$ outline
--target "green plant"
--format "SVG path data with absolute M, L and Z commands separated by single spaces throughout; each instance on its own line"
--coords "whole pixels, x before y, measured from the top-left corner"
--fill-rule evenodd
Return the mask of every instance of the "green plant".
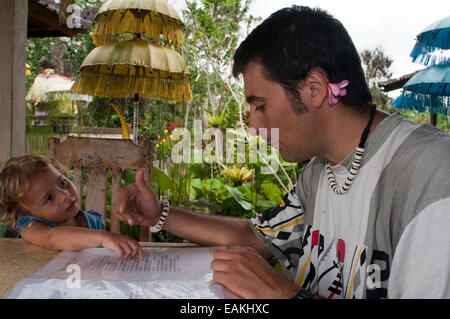
M 3 238 L 4 237 L 6 232 L 6 228 L 3 223 L 0 222 L 0 238 Z
M 399 112 L 401 116 L 420 124 L 429 124 L 430 122 L 430 114 L 429 112 L 425 112 L 421 113 L 414 110 L 405 110 L 392 108 L 390 112 Z M 449 116 L 448 116 L 441 114 L 437 114 L 437 116 L 436 127 L 446 132 L 450 132 L 449 123 Z

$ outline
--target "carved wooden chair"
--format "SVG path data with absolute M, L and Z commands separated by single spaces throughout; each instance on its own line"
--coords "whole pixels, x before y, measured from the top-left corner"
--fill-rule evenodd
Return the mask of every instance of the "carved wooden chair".
M 85 193 L 85 207 L 90 210 L 94 210 L 102 214 L 106 218 L 107 190 L 107 181 L 108 171 L 111 170 L 112 177 L 111 188 L 111 204 L 110 231 L 114 233 L 120 233 L 120 222 L 117 217 L 113 212 L 121 187 L 122 169 L 131 169 L 136 170 L 142 167 L 146 167 L 146 174 L 145 179 L 151 186 L 151 171 L 152 167 L 151 146 L 151 142 L 146 142 L 143 147 L 136 146 L 131 140 L 99 138 L 69 137 L 63 141 L 58 138 L 49 138 L 48 149 L 48 156 L 57 160 L 64 165 L 69 166 L 73 166 L 73 182 L 78 189 L 81 197 Z M 139 240 L 143 242 L 147 242 L 151 241 L 151 234 L 148 228 L 141 226 L 140 231 Z M 83 173 L 83 169 L 87 169 L 87 178 L 84 182 Z M 83 187 L 85 187 L 85 191 L 83 194 Z

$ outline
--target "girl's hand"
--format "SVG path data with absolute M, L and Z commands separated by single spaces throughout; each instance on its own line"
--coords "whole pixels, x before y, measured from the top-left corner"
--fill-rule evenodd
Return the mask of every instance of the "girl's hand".
M 119 234 L 112 233 L 105 231 L 103 233 L 101 245 L 106 248 L 115 251 L 120 258 L 125 257 L 136 256 L 141 257 L 143 256 L 143 252 L 142 248 L 138 242 L 131 238 L 127 236 Z

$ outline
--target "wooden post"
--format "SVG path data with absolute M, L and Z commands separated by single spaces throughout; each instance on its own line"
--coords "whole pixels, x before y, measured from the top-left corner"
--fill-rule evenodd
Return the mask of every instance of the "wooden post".
M 146 143 L 146 149 L 144 150 L 146 162 L 144 165 L 145 165 L 146 171 L 145 179 L 147 183 L 151 188 L 152 186 L 152 169 L 153 165 L 152 154 L 152 145 L 150 141 L 147 145 Z M 148 227 L 140 227 L 140 233 L 139 237 L 141 242 L 151 242 L 152 240 L 152 233 L 150 232 Z
M 437 114 L 430 114 L 430 125 L 435 126 L 436 128 L 437 122 Z
M 0 19 L 0 41 L 2 45 L 0 52 L 0 88 L 0 166 L 1 168 L 9 158 L 20 156 L 25 154 L 25 149 L 26 109 L 25 100 L 26 90 L 25 86 L 27 25 L 28 13 L 28 0 L 4 0 L 1 2 Z

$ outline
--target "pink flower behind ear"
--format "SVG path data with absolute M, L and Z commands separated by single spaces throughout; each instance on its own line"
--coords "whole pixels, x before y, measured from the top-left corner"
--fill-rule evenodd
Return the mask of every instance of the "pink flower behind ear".
M 328 83 L 327 86 L 329 98 L 329 105 L 333 105 L 337 104 L 338 100 L 338 97 L 347 95 L 347 90 L 344 88 L 349 84 L 349 80 L 344 80 L 339 83 Z

